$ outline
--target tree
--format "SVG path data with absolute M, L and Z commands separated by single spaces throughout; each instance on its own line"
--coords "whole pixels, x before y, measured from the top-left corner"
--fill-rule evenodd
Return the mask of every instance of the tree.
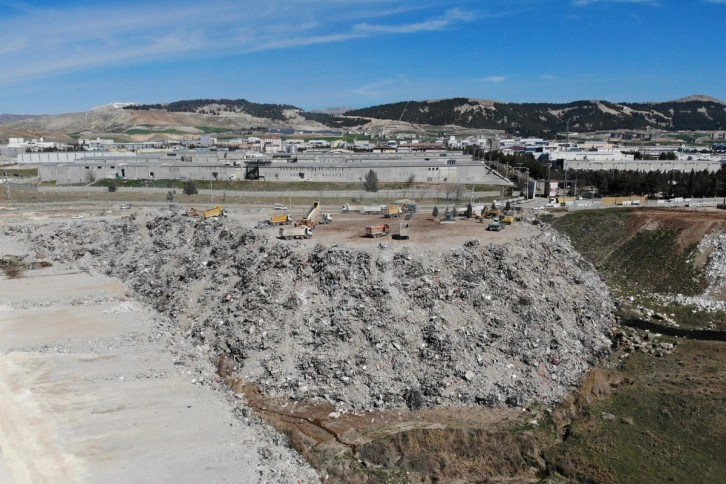
M 186 195 L 193 195 L 198 193 L 198 190 L 196 184 L 193 180 L 188 180 L 184 183 L 183 192 Z
M 94 172 L 91 170 L 89 170 L 85 172 L 85 179 L 86 183 L 90 185 L 96 181 L 96 177 Z
M 472 217 L 473 213 L 473 208 L 471 203 L 468 203 L 465 213 L 465 217 L 468 219 L 470 219 Z
M 505 211 L 507 211 L 507 212 L 511 210 L 511 205 L 510 201 L 507 201 L 505 205 Z
M 171 202 L 174 200 L 174 196 L 176 192 L 175 190 L 170 190 L 167 192 L 166 199 L 167 201 Z
M 379 189 L 379 182 L 378 177 L 375 171 L 371 169 L 366 175 L 364 183 L 364 189 L 368 192 L 377 192 Z
M 117 185 L 115 181 L 116 180 L 110 180 L 108 184 L 108 192 L 110 192 L 112 193 L 117 191 Z
M 434 218 L 437 218 L 439 214 L 439 211 L 438 206 L 435 205 L 433 209 L 433 210 L 432 214 Z

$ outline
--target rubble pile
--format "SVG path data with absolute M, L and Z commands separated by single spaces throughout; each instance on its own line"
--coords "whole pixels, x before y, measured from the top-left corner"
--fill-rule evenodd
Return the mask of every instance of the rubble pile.
M 709 312 L 726 311 L 726 232 L 715 231 L 708 234 L 703 238 L 698 247 L 698 253 L 707 255 L 705 266 L 703 268 L 707 286 L 702 295 L 694 296 L 688 296 L 680 294 L 654 295 L 656 299 L 666 303 L 673 302 L 684 305 L 692 305 L 703 311 Z
M 198 351 L 212 359 L 224 354 L 235 363 L 237 374 L 267 395 L 304 399 L 326 399 L 343 409 L 468 404 L 524 406 L 533 401 L 555 402 L 610 348 L 607 332 L 614 322 L 614 309 L 608 289 L 590 265 L 573 249 L 565 237 L 545 229 L 538 235 L 502 246 L 479 244 L 477 240 L 443 251 L 371 247 L 364 249 L 276 240 L 232 221 L 200 220 L 177 216 L 141 216 L 94 223 L 7 227 L 8 231 L 28 238 L 38 259 L 70 261 L 85 270 L 98 271 L 121 279 L 132 294 L 174 320 L 178 337 L 192 340 Z

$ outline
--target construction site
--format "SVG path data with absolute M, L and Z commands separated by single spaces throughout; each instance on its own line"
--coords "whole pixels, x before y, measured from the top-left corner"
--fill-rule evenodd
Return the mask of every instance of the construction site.
M 23 482 L 110 482 L 147 481 L 150 474 L 165 482 L 464 482 L 492 479 L 537 482 L 550 476 L 569 482 L 606 474 L 569 467 L 546 454 L 558 438 L 536 431 L 539 425 L 564 419 L 561 407 L 604 360 L 613 356 L 618 304 L 605 278 L 541 212 L 514 203 L 442 208 L 440 214 L 407 199 L 404 203 L 326 205 L 323 200 L 288 209 L 286 205 L 189 207 L 135 204 L 122 210 L 98 205 L 7 207 L 2 211 L 3 297 L 0 392 L 8 417 L 0 423 L 0 480 Z M 703 258 L 703 265 L 725 251 L 716 241 Z

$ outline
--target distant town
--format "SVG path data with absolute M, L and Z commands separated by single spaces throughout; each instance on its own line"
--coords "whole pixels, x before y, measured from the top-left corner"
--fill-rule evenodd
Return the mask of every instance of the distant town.
M 692 143 L 658 143 L 654 131 L 639 132 L 624 131 L 590 137 L 576 133 L 565 133 L 557 139 L 527 138 L 488 133 L 470 136 L 443 135 L 433 139 L 422 139 L 415 135 L 400 134 L 354 138 L 328 135 L 319 137 L 271 132 L 259 135 L 223 140 L 207 135 L 182 139 L 119 143 L 111 139 L 78 139 L 77 144 L 65 144 L 37 139 L 11 138 L 0 149 L 2 164 L 38 169 L 38 182 L 65 185 L 89 184 L 103 179 L 120 180 L 243 180 L 325 182 L 362 182 L 369 171 L 374 170 L 381 182 L 408 182 L 446 184 L 512 184 L 508 166 L 518 165 L 517 178 L 526 177 L 527 192 L 543 194 L 549 189 L 553 175 L 588 171 L 682 173 L 697 172 L 715 174 L 726 165 L 726 131 L 711 132 L 707 142 Z M 492 178 L 492 167 L 499 170 L 500 179 Z M 500 158 L 506 160 L 506 166 L 493 166 Z

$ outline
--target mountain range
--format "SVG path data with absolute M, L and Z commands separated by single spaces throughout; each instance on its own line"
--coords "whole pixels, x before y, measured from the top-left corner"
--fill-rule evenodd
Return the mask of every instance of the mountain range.
M 418 131 L 439 127 L 454 129 L 496 130 L 524 136 L 549 136 L 567 131 L 582 132 L 652 129 L 670 131 L 709 131 L 726 130 L 726 103 L 708 96 L 698 95 L 665 102 L 619 103 L 601 100 L 576 101 L 568 103 L 506 103 L 489 100 L 464 98 L 418 101 L 405 101 L 357 109 L 308 112 L 293 105 L 256 103 L 241 99 L 204 99 L 180 101 L 164 104 L 109 103 L 86 112 L 54 115 L 0 115 L 0 137 L 39 137 L 62 142 L 72 142 L 80 138 L 109 137 L 118 140 L 141 141 L 150 139 L 187 137 L 209 134 L 222 138 L 267 131 L 272 128 L 285 128 L 291 131 L 323 132 L 330 130 L 369 132 Z

